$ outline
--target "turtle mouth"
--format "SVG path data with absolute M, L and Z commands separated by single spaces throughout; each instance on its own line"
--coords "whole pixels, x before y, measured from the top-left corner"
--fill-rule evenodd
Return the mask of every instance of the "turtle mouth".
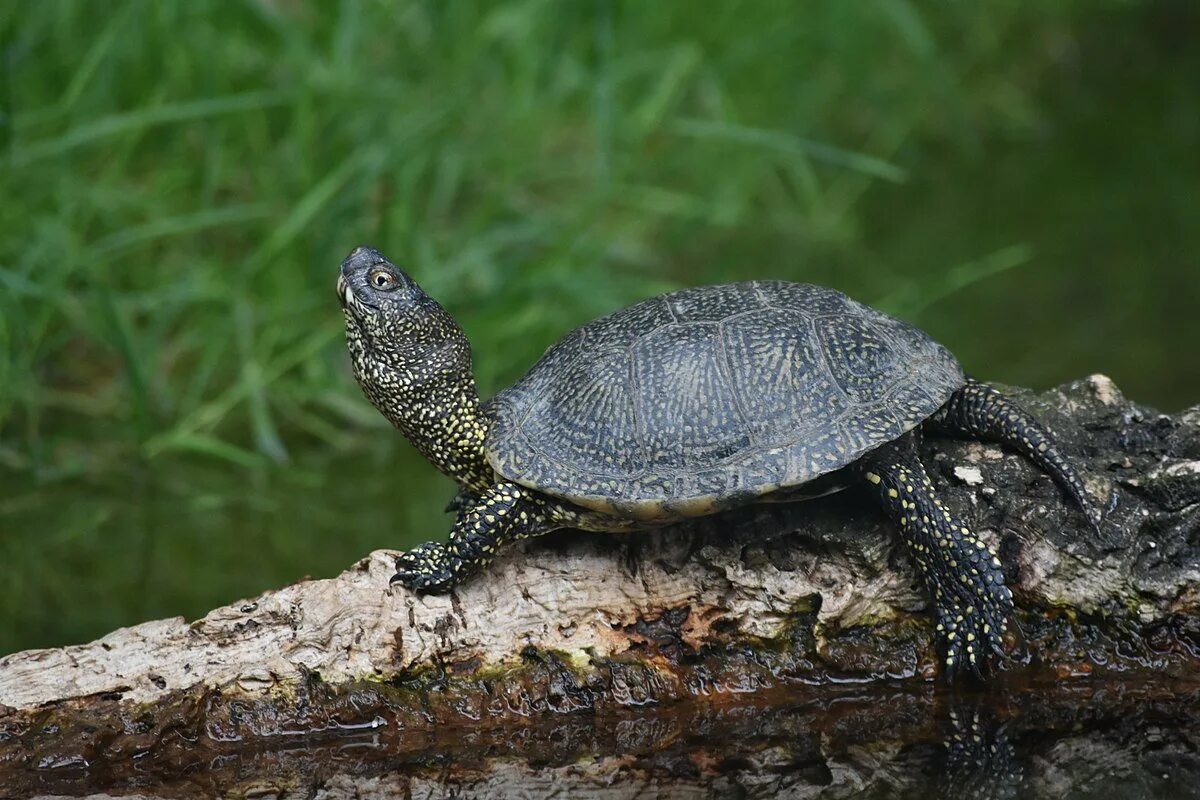
M 352 293 L 344 275 L 339 273 L 336 284 L 336 290 L 339 300 L 343 307 L 348 306 L 352 299 Z
M 344 274 L 338 274 L 336 285 L 336 290 L 339 301 L 343 309 L 347 311 L 369 309 L 376 309 L 375 305 L 364 300 L 356 293 Z

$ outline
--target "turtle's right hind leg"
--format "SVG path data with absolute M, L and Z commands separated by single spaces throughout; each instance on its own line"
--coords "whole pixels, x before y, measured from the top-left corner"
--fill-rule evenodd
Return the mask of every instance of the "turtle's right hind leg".
M 1004 654 L 1003 636 L 1013 611 L 1012 594 L 1006 584 L 1000 561 L 987 545 L 962 524 L 940 500 L 917 454 L 914 435 L 909 435 L 878 450 L 864 464 L 863 475 L 878 490 L 887 514 L 895 521 L 932 599 L 935 610 L 936 637 L 942 649 L 946 677 L 952 680 L 964 668 L 982 677 L 991 671 L 994 659 Z

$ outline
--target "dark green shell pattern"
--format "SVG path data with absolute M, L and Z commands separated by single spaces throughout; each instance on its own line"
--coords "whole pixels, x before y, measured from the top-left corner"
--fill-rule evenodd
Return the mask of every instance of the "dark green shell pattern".
M 955 358 L 920 330 L 826 288 L 785 282 L 749 282 L 683 290 L 646 300 L 580 327 L 552 346 L 524 377 L 494 398 L 486 449 L 492 468 L 505 478 L 588 508 L 646 519 L 703 514 L 785 488 L 797 486 L 856 461 L 862 454 L 907 432 L 935 413 L 966 380 Z

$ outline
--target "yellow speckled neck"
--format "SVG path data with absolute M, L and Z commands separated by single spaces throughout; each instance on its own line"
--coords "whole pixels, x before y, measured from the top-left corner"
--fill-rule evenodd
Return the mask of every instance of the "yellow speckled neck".
M 480 492 L 494 481 L 482 449 L 489 423 L 482 409 L 472 371 L 469 342 L 447 312 L 430 299 L 408 319 L 379 321 L 374 317 L 361 318 L 346 310 L 347 339 L 357 380 L 367 397 L 431 464 L 464 487 Z

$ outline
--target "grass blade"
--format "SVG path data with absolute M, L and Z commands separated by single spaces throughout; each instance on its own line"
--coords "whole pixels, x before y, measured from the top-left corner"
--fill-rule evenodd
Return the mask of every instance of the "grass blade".
M 72 129 L 55 138 L 13 148 L 11 162 L 14 167 L 23 167 L 40 160 L 60 156 L 71 150 L 122 134 L 159 126 L 285 105 L 291 99 L 287 93 L 275 91 L 256 91 L 146 108 L 106 116 Z
M 195 233 L 223 226 L 252 222 L 268 216 L 268 208 L 262 204 L 243 204 L 221 208 L 206 209 L 192 213 L 158 218 L 148 223 L 119 230 L 95 242 L 88 251 L 97 259 L 110 258 L 123 254 L 137 247 L 161 239 Z
M 767 130 L 718 121 L 682 117 L 668 127 L 677 134 L 703 140 L 721 141 L 752 146 L 770 150 L 786 155 L 804 157 L 847 168 L 888 181 L 900 183 L 908 179 L 905 170 L 880 158 L 781 132 Z

